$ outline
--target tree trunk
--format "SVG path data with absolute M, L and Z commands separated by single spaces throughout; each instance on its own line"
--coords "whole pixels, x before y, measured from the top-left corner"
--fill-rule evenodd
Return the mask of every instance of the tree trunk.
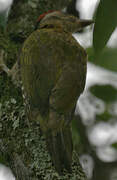
M 55 170 L 52 163 L 49 155 L 46 149 L 45 138 L 42 134 L 40 128 L 39 123 L 29 122 L 26 118 L 23 102 L 21 90 L 21 85 L 19 82 L 19 74 L 20 74 L 18 69 L 15 74 L 13 81 L 18 81 L 18 87 L 13 84 L 11 78 L 4 73 L 0 74 L 0 162 L 10 167 L 12 170 L 17 180 L 52 180 L 56 179 L 63 180 L 71 179 L 78 180 L 86 180 L 85 175 L 81 167 L 77 153 L 74 150 L 73 156 L 72 173 L 64 172 L 63 176 L 59 176 Z M 7 65 L 11 68 L 16 61 L 18 62 L 20 51 L 21 46 L 24 41 L 34 29 L 34 26 L 39 15 L 44 12 L 50 9 L 60 9 L 64 7 L 69 4 L 69 0 L 48 0 L 30 0 L 26 1 L 22 0 L 14 0 L 14 3 L 11 9 L 8 21 L 7 28 L 6 32 L 0 34 L 0 51 L 4 50 L 3 58 Z M 18 67 L 20 66 L 15 66 L 15 68 Z

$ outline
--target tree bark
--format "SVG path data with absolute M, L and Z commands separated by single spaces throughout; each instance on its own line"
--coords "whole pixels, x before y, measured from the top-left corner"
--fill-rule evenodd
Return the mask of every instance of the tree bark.
M 56 179 L 61 180 L 67 179 L 74 180 L 86 180 L 86 177 L 79 162 L 78 154 L 74 150 L 73 156 L 72 173 L 64 172 L 63 176 L 59 176 L 55 170 L 52 163 L 49 155 L 46 149 L 45 138 L 42 134 L 40 128 L 39 123 L 29 122 L 26 117 L 22 96 L 20 80 L 20 75 L 19 66 L 17 66 L 16 72 L 14 76 L 9 77 L 4 73 L 0 74 L 0 162 L 10 167 L 17 180 L 52 180 Z M 14 0 L 14 3 L 11 9 L 8 21 L 6 33 L 0 33 L 0 50 L 5 52 L 3 58 L 10 69 L 19 58 L 20 54 L 20 49 L 24 41 L 34 29 L 34 26 L 39 15 L 44 12 L 50 9 L 61 9 L 68 5 L 70 1 L 68 0 L 48 0 L 30 0 L 26 1 L 22 0 Z M 13 78 L 13 82 L 18 81 L 18 87 L 13 85 L 11 77 Z M 20 65 L 20 62 L 16 63 Z

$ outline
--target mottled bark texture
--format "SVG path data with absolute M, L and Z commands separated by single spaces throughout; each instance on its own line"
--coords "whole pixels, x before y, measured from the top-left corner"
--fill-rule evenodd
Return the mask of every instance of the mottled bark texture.
M 73 158 L 73 165 L 72 163 L 73 171 L 71 175 L 66 172 L 65 171 L 63 176 L 59 176 L 56 172 L 53 166 L 49 155 L 46 149 L 45 138 L 42 134 L 38 122 L 30 122 L 30 124 L 26 118 L 22 97 L 21 87 L 16 87 L 12 82 L 11 77 L 14 78 L 11 74 L 9 78 L 4 72 L 0 74 L 0 162 L 10 167 L 12 170 L 17 180 L 57 180 L 66 180 L 70 179 L 77 180 L 86 180 L 84 173 L 79 163 L 79 159 L 76 153 L 74 151 Z M 1 53 L 4 49 L 4 53 L 1 57 L 0 62 L 5 61 L 9 68 L 11 68 L 15 62 L 19 59 L 20 49 L 24 41 L 29 35 L 33 31 L 36 20 L 41 13 L 50 9 L 61 9 L 70 2 L 67 0 L 61 0 L 57 1 L 53 0 L 28 0 L 30 1 L 22 0 L 14 0 L 14 3 L 12 7 L 8 21 L 7 31 L 4 33 L 0 33 L 0 51 Z M 15 80 L 18 78 L 17 73 L 15 75 Z M 19 70 L 17 71 L 19 74 Z

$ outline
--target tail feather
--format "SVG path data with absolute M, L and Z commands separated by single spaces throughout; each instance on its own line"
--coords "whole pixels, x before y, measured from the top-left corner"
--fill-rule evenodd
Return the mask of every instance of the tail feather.
M 61 130 L 55 134 L 52 133 L 54 132 L 48 133 L 46 137 L 47 147 L 51 157 L 56 170 L 59 174 L 62 174 L 62 172 L 64 168 L 68 171 L 71 172 L 72 153 L 73 146 L 72 141 L 72 137 L 70 127 L 66 127 L 68 128 L 65 128 Z

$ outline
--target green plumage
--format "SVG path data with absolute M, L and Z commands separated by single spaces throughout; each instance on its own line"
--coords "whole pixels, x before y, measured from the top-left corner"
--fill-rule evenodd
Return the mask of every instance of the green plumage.
M 73 117 L 76 104 L 78 99 L 80 95 L 83 91 L 85 85 L 86 73 L 86 68 L 87 56 L 85 51 L 73 37 L 71 33 L 65 30 L 59 25 L 45 26 L 46 22 L 43 26 L 31 34 L 25 42 L 23 46 L 20 60 L 21 66 L 21 75 L 25 93 L 28 102 L 30 106 L 29 112 L 31 120 L 39 121 L 43 133 L 45 134 L 47 143 L 47 147 L 50 153 L 52 160 L 57 171 L 61 174 L 63 169 L 64 168 L 71 172 L 72 152 L 72 144 L 71 125 L 71 121 Z

